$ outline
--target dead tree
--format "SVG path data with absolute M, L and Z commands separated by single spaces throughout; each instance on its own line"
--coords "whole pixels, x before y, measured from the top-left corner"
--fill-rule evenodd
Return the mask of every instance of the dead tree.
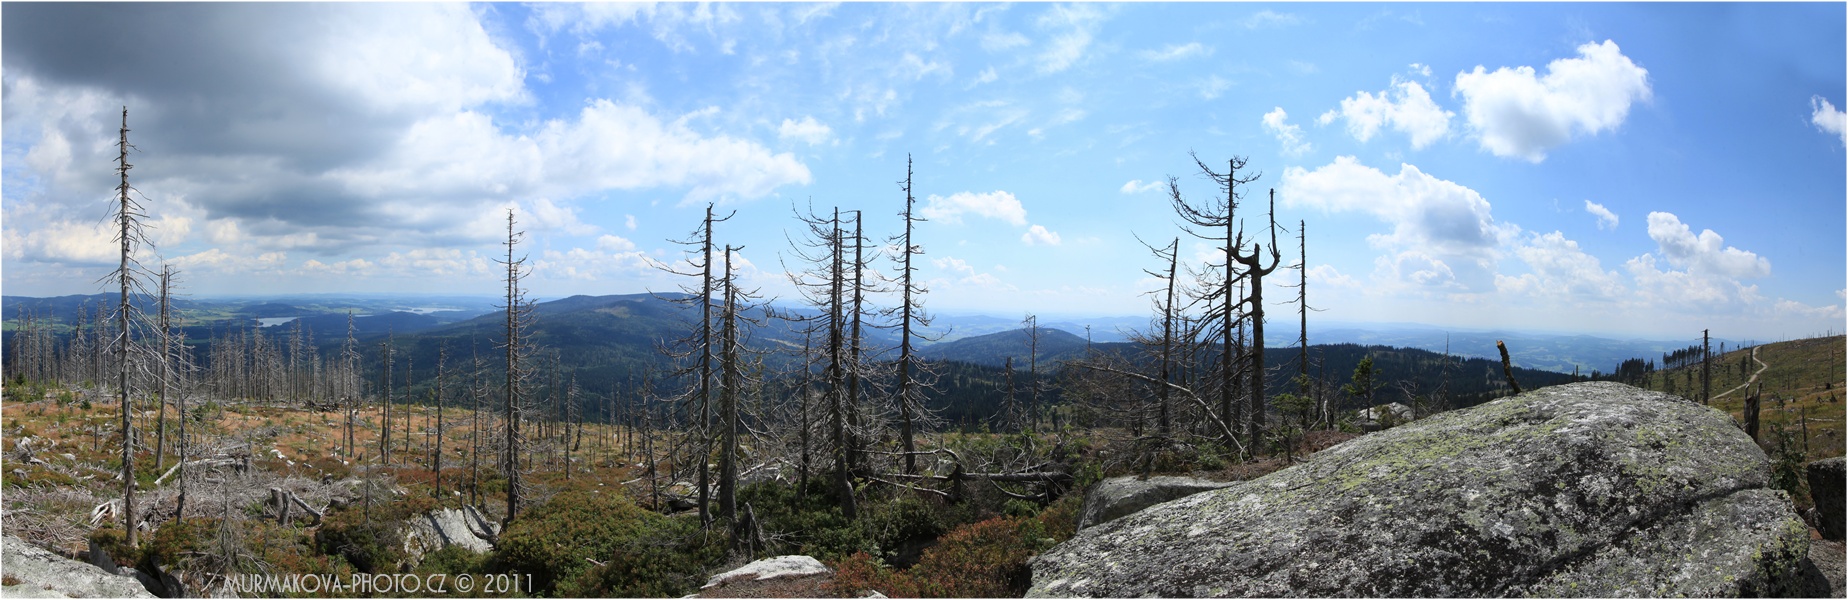
M 812 317 L 800 317 L 784 314 L 784 319 L 803 324 L 806 335 L 822 334 L 826 340 L 822 353 L 806 359 L 823 368 L 823 388 L 830 454 L 834 463 L 832 477 L 835 494 L 845 516 L 851 520 L 857 518 L 852 482 L 853 438 L 850 434 L 852 412 L 857 409 L 849 402 L 846 373 L 849 368 L 848 345 L 847 285 L 843 264 L 845 260 L 845 236 L 837 207 L 829 217 L 815 215 L 812 206 L 806 214 L 797 211 L 796 216 L 806 227 L 802 241 L 789 240 L 795 258 L 808 266 L 802 269 L 784 267 L 794 285 L 802 294 L 807 304 L 817 309 L 820 314 Z
M 1041 408 L 1040 401 L 1041 383 L 1037 369 L 1038 347 L 1041 335 L 1035 315 L 1027 314 L 1022 322 L 1028 347 L 1027 359 L 1029 364 L 1028 379 L 1027 427 L 1028 432 L 1038 433 Z
M 380 409 L 381 421 L 379 429 L 379 440 L 380 444 L 379 457 L 380 464 L 389 464 L 390 459 L 391 419 L 390 407 L 392 392 L 391 371 L 393 350 L 391 337 L 389 333 L 386 341 L 381 342 L 381 383 L 382 389 L 380 401 Z
M 127 110 L 124 106 L 118 146 L 119 151 L 117 171 L 120 178 L 116 196 L 114 215 L 117 227 L 115 239 L 120 249 L 118 268 L 105 277 L 105 281 L 116 283 L 119 288 L 119 300 L 115 308 L 116 331 L 112 337 L 116 360 L 117 396 L 120 404 L 122 441 L 123 519 L 129 546 L 138 546 L 139 538 L 136 519 L 134 462 L 133 389 L 131 382 L 135 364 L 130 355 L 137 352 L 135 331 L 144 317 L 131 299 L 131 294 L 140 297 L 149 296 L 143 274 L 145 270 L 133 256 L 139 248 L 152 246 L 141 225 L 147 217 L 141 206 L 131 195 L 134 190 L 127 177 L 132 165 L 127 162 L 128 151 L 135 147 L 128 142 Z
M 1205 302 L 1209 307 L 1203 317 L 1208 333 L 1216 333 L 1221 340 L 1219 360 L 1216 374 L 1221 418 L 1229 422 L 1235 419 L 1240 366 L 1234 339 L 1241 315 L 1238 309 L 1245 301 L 1233 288 L 1241 278 L 1238 272 L 1241 238 L 1236 212 L 1242 195 L 1240 187 L 1256 181 L 1261 174 L 1238 175 L 1248 162 L 1245 157 L 1233 157 L 1228 160 L 1228 170 L 1223 173 L 1216 172 L 1190 152 L 1203 175 L 1217 184 L 1225 196 L 1196 207 L 1182 196 L 1176 178 L 1169 177 L 1170 204 L 1181 219 L 1183 229 L 1197 239 L 1221 243 L 1222 261 L 1206 265 L 1207 276 L 1217 269 L 1217 279 L 1205 276 L 1195 301 Z M 1228 446 L 1243 447 L 1235 436 L 1226 440 Z
M 692 419 L 693 430 L 690 434 L 695 438 L 694 465 L 697 469 L 697 503 L 702 527 L 710 526 L 710 470 L 707 466 L 712 449 L 714 420 L 712 402 L 714 346 L 712 313 L 714 286 L 713 225 L 729 220 L 735 212 L 720 218 L 714 216 L 713 205 L 709 203 L 700 226 L 689 239 L 675 242 L 693 249 L 697 258 L 689 261 L 692 270 L 683 271 L 663 263 L 653 263 L 656 268 L 674 275 L 700 278 L 696 286 L 682 286 L 683 296 L 672 300 L 683 305 L 696 303 L 700 310 L 700 322 L 688 336 L 677 341 L 677 347 L 662 347 L 660 351 L 685 365 L 673 373 L 677 377 L 695 376 L 696 380 L 679 399 Z
M 905 195 L 905 206 L 900 215 L 904 222 L 904 233 L 888 241 L 898 244 L 899 249 L 895 257 L 898 264 L 899 305 L 885 312 L 888 318 L 896 311 L 899 324 L 899 357 L 896 365 L 897 387 L 894 398 L 900 420 L 900 437 L 905 473 L 915 473 L 916 433 L 919 425 L 930 420 L 924 401 L 924 392 L 930 389 L 933 373 L 915 357 L 913 340 L 921 338 L 931 342 L 941 338 L 923 337 L 919 329 L 931 326 L 931 317 L 922 310 L 921 296 L 928 291 L 915 277 L 914 256 L 923 255 L 924 249 L 913 240 L 915 224 L 927 220 L 914 213 L 915 197 L 913 193 L 911 159 L 908 155 L 906 180 L 901 184 Z
M 440 344 L 439 349 L 436 378 L 433 391 L 436 414 L 435 432 L 436 438 L 430 460 L 430 470 L 432 475 L 435 495 L 440 501 L 442 497 L 441 465 L 443 454 L 444 427 L 443 416 L 443 398 L 445 367 L 447 359 L 447 344 Z
M 172 272 L 171 265 L 163 265 L 160 277 L 157 336 L 160 341 L 160 349 L 157 353 L 159 364 L 158 371 L 157 404 L 158 414 L 156 428 L 155 470 L 160 471 L 164 466 L 164 461 L 166 450 L 166 415 L 172 371 L 171 367 L 172 355 L 172 334 L 170 316 L 170 287 Z
M 748 523 L 739 519 L 736 495 L 738 486 L 740 450 L 739 439 L 745 427 L 742 407 L 747 384 L 744 363 L 749 350 L 744 343 L 749 328 L 760 324 L 746 316 L 746 312 L 757 307 L 747 304 L 756 298 L 756 290 L 740 290 L 732 256 L 743 247 L 727 246 L 724 251 L 723 300 L 720 319 L 721 332 L 719 352 L 721 374 L 719 383 L 720 417 L 719 433 L 722 438 L 718 487 L 720 515 L 730 524 L 734 548 L 739 546 L 749 532 L 744 528 Z
M 1235 250 L 1233 256 L 1238 263 L 1244 267 L 1243 277 L 1251 282 L 1250 293 L 1243 301 L 1249 308 L 1252 336 L 1249 371 L 1251 378 L 1248 413 L 1245 434 L 1249 444 L 1256 448 L 1264 427 L 1265 413 L 1265 391 L 1263 277 L 1273 272 L 1281 261 L 1277 245 L 1273 188 L 1270 193 L 1270 211 L 1268 218 L 1271 243 L 1269 254 L 1272 262 L 1269 267 L 1262 266 L 1263 248 L 1254 240 L 1251 253 L 1247 254 Z M 1242 244 L 1234 243 L 1234 249 Z
M 515 257 L 515 248 L 525 233 L 517 230 L 514 211 L 509 208 L 507 218 L 506 260 L 496 260 L 505 267 L 504 336 L 498 347 L 505 352 L 505 376 L 503 388 L 505 415 L 502 469 L 507 482 L 506 514 L 503 523 L 503 528 L 517 518 L 523 483 L 519 459 L 520 439 L 519 427 L 526 394 L 525 385 L 532 368 L 529 364 L 535 348 L 529 338 L 533 320 L 532 303 L 527 299 L 521 283 L 530 272 L 526 267 L 526 256 Z

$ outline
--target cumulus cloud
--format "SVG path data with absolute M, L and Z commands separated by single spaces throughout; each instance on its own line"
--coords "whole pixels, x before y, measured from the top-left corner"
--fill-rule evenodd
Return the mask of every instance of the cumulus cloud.
M 1811 96 L 1812 110 L 1811 123 L 1821 131 L 1832 134 L 1840 138 L 1845 147 L 1848 147 L 1848 115 L 1835 107 L 1827 100 L 1819 96 Z
M 1615 229 L 1619 223 L 1619 217 L 1602 205 L 1588 200 L 1584 201 L 1586 211 L 1594 216 L 1598 219 L 1597 225 L 1600 230 L 1609 229 Z
M 805 116 L 800 122 L 785 118 L 778 129 L 778 135 L 781 139 L 798 141 L 811 145 L 822 145 L 827 143 L 832 139 L 833 133 L 830 127 L 817 121 L 811 116 Z
M 628 239 L 613 235 L 606 234 L 598 237 L 596 246 L 597 250 L 604 252 L 622 252 L 631 251 L 636 248 L 635 244 Z
M 1770 262 L 1753 253 L 1725 245 L 1721 236 L 1711 230 L 1703 230 L 1698 236 L 1675 215 L 1663 212 L 1651 212 L 1648 217 L 1648 234 L 1658 245 L 1657 252 L 1636 257 L 1626 262 L 1625 266 L 1634 279 L 1637 299 L 1645 306 L 1703 309 L 1740 309 L 1760 304 L 1765 300 L 1755 285 L 1747 285 L 1742 280 L 1770 276 Z
M 1392 227 L 1392 232 L 1368 236 L 1368 242 L 1377 247 L 1393 251 L 1376 262 L 1383 273 L 1398 280 L 1436 287 L 1450 287 L 1452 280 L 1458 289 L 1474 291 L 1489 290 L 1503 240 L 1519 228 L 1494 222 L 1489 202 L 1471 188 L 1427 174 L 1407 163 L 1394 176 L 1364 165 L 1352 156 L 1339 156 L 1330 164 L 1311 170 L 1296 166 L 1285 170 L 1279 192 L 1287 207 L 1308 207 L 1331 213 L 1354 212 L 1369 214 Z
M 89 215 L 91 198 L 112 186 L 108 145 L 75 140 L 111 140 L 123 103 L 130 104 L 131 138 L 141 149 L 134 172 L 163 226 L 162 243 L 183 243 L 194 228 L 216 243 L 235 238 L 260 253 L 313 243 L 321 252 L 361 252 L 399 245 L 472 243 L 495 238 L 492 227 L 476 227 L 474 216 L 534 198 L 549 198 L 546 205 L 530 204 L 538 223 L 585 234 L 568 201 L 605 190 L 666 188 L 684 192 L 683 201 L 750 200 L 811 180 L 808 169 L 788 153 L 775 153 L 756 141 L 695 128 L 687 119 L 608 99 L 589 100 L 576 114 L 532 124 L 496 122 L 495 109 L 533 103 L 520 63 L 491 37 L 466 5 L 233 4 L 123 5 L 39 5 L 8 9 L 4 39 L 8 143 L 27 148 L 21 172 L 38 184 L 30 191 L 8 190 L 8 226 L 37 231 Z M 72 257 L 71 253 L 42 253 L 50 247 L 20 236 L 18 246 L 43 258 Z M 164 212 L 184 199 L 185 215 Z M 199 254 L 200 248 L 176 248 L 175 254 Z
M 1027 232 L 1023 234 L 1021 238 L 1022 242 L 1028 245 L 1048 245 L 1055 246 L 1061 244 L 1061 236 L 1057 233 L 1049 230 L 1041 225 L 1036 224 L 1031 226 Z
M 1438 107 L 1423 86 L 1417 82 L 1402 80 L 1395 76 L 1390 87 L 1376 94 L 1360 91 L 1354 96 L 1342 100 L 1339 109 L 1326 112 L 1317 119 L 1319 124 L 1326 125 L 1338 118 L 1345 120 L 1347 131 L 1359 141 L 1366 142 L 1381 129 L 1387 127 L 1410 136 L 1413 149 L 1421 149 L 1449 135 L 1449 120 L 1455 114 Z
M 1599 260 L 1583 251 L 1576 241 L 1565 238 L 1561 232 L 1556 231 L 1548 234 L 1532 234 L 1515 248 L 1513 254 L 1521 259 L 1529 268 L 1531 273 L 1511 278 L 1498 276 L 1497 288 L 1530 296 L 1573 297 L 1587 299 L 1612 300 L 1620 298 L 1625 289 L 1618 272 L 1604 270 Z
M 1282 146 L 1283 154 L 1290 156 L 1300 156 L 1312 150 L 1312 145 L 1303 139 L 1300 126 L 1287 123 L 1287 113 L 1280 107 L 1276 107 L 1261 118 L 1264 128 L 1275 136 Z
M 1013 194 L 1005 191 L 998 190 L 984 193 L 959 192 L 947 197 L 931 195 L 920 212 L 924 217 L 933 221 L 953 224 L 962 222 L 962 216 L 967 214 L 994 219 L 1018 226 L 1027 224 L 1025 208 Z
M 1718 275 L 1737 279 L 1766 277 L 1770 274 L 1771 267 L 1769 261 L 1751 252 L 1724 245 L 1724 239 L 1717 233 L 1707 228 L 1697 235 L 1674 214 L 1665 212 L 1651 212 L 1648 216 L 1648 233 L 1651 239 L 1657 242 L 1661 253 L 1671 265 L 1701 274 Z
M 1614 41 L 1579 45 L 1577 58 L 1556 59 L 1547 65 L 1547 74 L 1539 77 L 1532 67 L 1501 68 L 1489 73 L 1482 65 L 1456 76 L 1454 88 L 1464 98 L 1464 114 L 1481 147 L 1497 156 L 1521 158 L 1536 163 L 1545 160 L 1546 152 L 1579 135 L 1591 135 L 1618 127 L 1625 119 L 1633 103 L 1650 100 L 1652 93 L 1647 71 L 1622 54 Z

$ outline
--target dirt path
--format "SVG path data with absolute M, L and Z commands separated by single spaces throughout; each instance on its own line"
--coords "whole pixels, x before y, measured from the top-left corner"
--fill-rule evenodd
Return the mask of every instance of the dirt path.
M 1753 384 L 1764 371 L 1768 369 L 1768 364 L 1757 358 L 1757 346 L 1750 349 L 1752 360 L 1758 363 L 1759 367 L 1750 377 L 1746 382 L 1734 388 L 1713 396 L 1709 401 L 1717 400 L 1740 390 L 1744 389 Z

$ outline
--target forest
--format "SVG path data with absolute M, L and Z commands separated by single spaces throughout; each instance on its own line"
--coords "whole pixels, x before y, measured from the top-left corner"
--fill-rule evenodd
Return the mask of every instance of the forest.
M 262 328 L 256 318 L 303 310 L 286 304 L 227 310 L 202 300 L 177 300 L 173 269 L 137 263 L 150 247 L 129 180 L 127 114 L 124 110 L 115 217 L 122 253 L 106 296 L 8 302 L 5 341 L 6 435 L 16 466 L 4 479 L 7 497 L 11 533 L 66 547 L 89 544 L 144 572 L 174 573 L 173 595 L 204 595 L 239 573 L 468 573 L 515 576 L 522 594 L 548 596 L 677 596 L 695 592 L 706 576 L 757 558 L 806 553 L 837 570 L 828 593 L 974 597 L 1018 596 L 1025 591 L 1025 560 L 1072 535 L 1081 490 L 1107 476 L 1160 472 L 1250 479 L 1355 435 L 1538 387 L 1596 379 L 1692 389 L 1666 372 L 1706 366 L 1713 353 L 1698 347 L 1616 365 L 1610 373 L 1562 374 L 1416 349 L 1311 343 L 1305 222 L 1296 222 L 1296 255 L 1288 262 L 1278 242 L 1273 196 L 1247 199 L 1258 177 L 1243 158 L 1191 163 L 1218 193 L 1191 199 L 1171 177 L 1166 191 L 1179 231 L 1141 234 L 1148 252 L 1150 318 L 1128 341 L 1095 343 L 1025 316 L 1018 329 L 948 341 L 931 337 L 910 168 L 890 200 L 904 227 L 885 236 L 864 230 L 859 212 L 794 206 L 784 263 L 801 296 L 774 302 L 740 283 L 728 215 L 709 205 L 680 241 L 683 255 L 655 265 L 684 281 L 678 290 L 533 302 L 520 215 L 509 210 L 496 260 L 504 275 L 494 311 L 462 320 L 436 313 L 318 314 Z M 490 548 L 480 553 L 457 544 L 411 552 L 415 520 L 447 511 L 469 516 Z M 1182 238 L 1214 244 L 1212 260 L 1187 265 Z M 1266 321 L 1299 319 L 1297 340 L 1266 338 Z M 1391 402 L 1410 410 L 1373 419 L 1359 412 Z M 1720 365 L 1743 372 L 1750 355 Z

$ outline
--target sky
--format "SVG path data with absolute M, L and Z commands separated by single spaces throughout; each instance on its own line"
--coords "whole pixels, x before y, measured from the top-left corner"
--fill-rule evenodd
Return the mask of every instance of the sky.
M 1233 156 L 1248 160 L 1240 220 L 1261 241 L 1272 193 L 1283 265 L 1265 282 L 1273 330 L 1294 330 L 1293 290 L 1271 286 L 1298 279 L 1299 231 L 1306 229 L 1308 294 L 1315 320 L 1412 323 L 1649 338 L 1781 339 L 1842 332 L 1848 263 L 1845 4 L 1246 4 L 300 4 L 1 4 L 0 285 L 8 296 L 98 293 L 117 256 L 109 225 L 120 114 L 128 107 L 133 182 L 148 225 L 142 265 L 173 265 L 185 293 L 198 297 L 316 293 L 500 294 L 507 210 L 515 212 L 535 298 L 670 291 L 685 282 L 654 267 L 680 262 L 708 204 L 732 218 L 716 226 L 717 242 L 740 247 L 740 278 L 783 303 L 800 301 L 784 272 L 803 267 L 790 248 L 803 234 L 796 212 L 864 211 L 866 235 L 884 245 L 900 231 L 908 160 L 921 222 L 914 233 L 930 311 L 1017 316 L 1149 315 L 1163 262 L 1142 246 L 1179 240 L 1183 262 L 1200 267 L 1216 247 L 1183 231 L 1170 202 L 1170 177 L 1186 201 L 1204 205 L 1220 193 L 1189 155 L 1222 169 Z

